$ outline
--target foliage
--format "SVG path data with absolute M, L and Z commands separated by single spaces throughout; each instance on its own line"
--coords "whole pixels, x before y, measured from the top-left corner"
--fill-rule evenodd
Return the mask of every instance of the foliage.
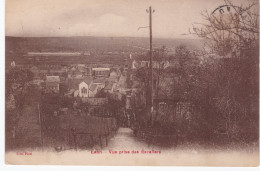
M 29 70 L 25 69 L 21 69 L 14 67 L 16 68 L 12 68 L 7 72 L 6 77 L 6 94 L 7 98 L 11 93 L 14 97 L 15 103 L 17 108 L 20 109 L 21 109 L 25 100 L 26 95 L 29 93 L 30 86 L 29 83 L 33 78 L 33 73 Z
M 101 98 L 107 97 L 108 99 L 107 109 L 110 115 L 117 118 L 120 113 L 122 109 L 123 108 L 125 107 L 126 99 L 125 100 L 125 95 L 120 95 L 120 98 L 117 93 L 112 93 L 106 92 L 103 90 L 99 91 L 96 95 L 96 97 Z
M 258 124 L 258 52 L 259 31 L 258 28 L 258 15 L 253 8 L 257 5 L 253 3 L 245 7 L 236 7 L 230 0 L 225 0 L 226 7 L 232 7 L 234 12 L 229 12 L 224 15 L 212 13 L 210 14 L 206 11 L 201 14 L 205 19 L 205 23 L 194 23 L 191 33 L 196 35 L 204 39 L 209 50 L 202 55 L 204 60 L 197 73 L 193 77 L 197 83 L 190 87 L 194 90 L 189 99 L 198 106 L 200 110 L 205 116 L 199 118 L 198 122 L 204 121 L 209 134 L 214 138 L 218 137 L 215 135 L 225 134 L 230 141 L 232 140 L 240 142 L 244 142 L 253 140 L 257 140 Z M 209 53 L 216 53 L 218 58 L 211 58 Z
M 204 18 L 204 22 L 200 23 L 194 23 L 190 33 L 198 36 L 204 39 L 205 42 L 212 52 L 216 53 L 223 56 L 227 56 L 230 55 L 238 57 L 241 55 L 241 49 L 247 49 L 253 47 L 257 47 L 259 40 L 259 22 L 258 7 L 257 3 L 251 3 L 246 6 L 237 6 L 233 4 L 231 0 L 224 0 L 224 7 L 222 11 L 218 10 L 214 11 L 210 13 L 207 11 L 202 12 L 202 17 Z

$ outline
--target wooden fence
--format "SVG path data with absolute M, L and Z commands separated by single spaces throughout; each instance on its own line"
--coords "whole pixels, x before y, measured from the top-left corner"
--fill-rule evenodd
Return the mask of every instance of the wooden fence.
M 76 148 L 74 149 L 92 147 L 98 144 L 102 148 L 104 143 L 106 146 L 108 143 L 108 139 L 116 133 L 117 127 L 116 118 L 107 118 L 90 116 L 74 115 L 61 115 L 52 119 L 51 121 L 43 123 L 43 143 L 45 147 L 52 147 L 60 149 L 69 149 Z

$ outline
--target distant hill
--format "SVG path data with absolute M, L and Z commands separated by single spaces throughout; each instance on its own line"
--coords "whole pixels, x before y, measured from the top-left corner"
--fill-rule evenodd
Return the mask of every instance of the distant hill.
M 15 52 L 26 53 L 32 51 L 50 51 L 48 52 L 66 51 L 121 51 L 129 52 L 133 51 L 144 50 L 136 48 L 139 47 L 149 48 L 149 38 L 137 37 L 8 37 L 7 35 L 6 40 L 6 52 L 10 51 Z M 172 39 L 154 38 L 153 43 L 154 47 L 160 47 L 164 45 L 169 48 L 173 48 L 181 44 L 186 45 L 192 48 L 202 48 L 202 41 L 197 39 Z
M 31 64 L 35 65 L 40 64 L 69 64 L 82 63 L 107 64 L 116 64 L 120 65 L 124 64 L 125 60 L 130 54 L 137 55 L 145 53 L 149 50 L 149 38 L 135 37 L 9 37 L 7 36 L 5 40 L 6 44 L 6 66 L 10 66 L 11 61 L 16 61 L 16 64 Z M 165 46 L 173 52 L 176 46 L 181 45 L 185 45 L 192 49 L 196 48 L 197 49 L 202 47 L 202 41 L 193 39 L 163 39 L 153 38 L 153 47 L 156 48 L 160 47 Z M 78 56 L 62 57 L 63 56 L 49 58 L 43 61 L 37 60 L 37 55 L 34 56 L 28 55 L 28 52 L 79 52 L 83 55 Z M 87 56 L 82 54 L 88 54 Z

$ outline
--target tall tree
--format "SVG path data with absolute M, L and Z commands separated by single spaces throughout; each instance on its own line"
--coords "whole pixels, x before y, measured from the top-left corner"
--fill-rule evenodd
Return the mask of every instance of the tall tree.
M 201 14 L 205 22 L 199 23 L 194 23 L 192 28 L 190 31 L 191 34 L 194 34 L 206 40 L 206 44 L 209 46 L 211 51 L 223 56 L 224 55 L 230 55 L 238 57 L 241 57 L 242 50 L 247 49 L 253 47 L 257 47 L 259 39 L 259 26 L 258 3 L 251 3 L 246 6 L 237 6 L 233 4 L 231 0 L 224 0 L 224 5 L 218 8 L 212 12 L 204 11 Z
M 10 69 L 8 73 L 6 75 L 6 95 L 12 94 L 13 95 L 15 99 L 15 103 L 17 108 L 21 108 L 23 105 L 26 95 L 28 88 L 28 84 L 33 78 L 33 74 L 30 70 L 24 69 L 20 69 L 15 67 L 15 68 Z
M 198 36 L 204 39 L 210 53 L 217 54 L 218 58 L 218 62 L 214 62 L 216 67 L 214 71 L 218 74 L 214 74 L 207 80 L 214 83 L 210 90 L 215 93 L 211 95 L 208 99 L 214 107 L 215 119 L 213 125 L 221 124 L 228 136 L 238 138 L 238 134 L 244 132 L 251 133 L 255 132 L 249 126 L 258 124 L 256 108 L 258 109 L 258 90 L 258 71 L 259 33 L 259 26 L 258 3 L 251 3 L 246 6 L 237 6 L 229 0 L 224 0 L 225 5 L 221 6 L 212 12 L 210 13 L 207 11 L 202 12 L 202 17 L 205 19 L 203 23 L 194 23 L 190 33 Z M 242 125 L 247 122 L 248 123 L 247 127 L 242 128 Z M 206 53 L 205 58 L 209 58 L 209 53 Z M 213 71 L 210 67 L 207 72 Z M 216 125 L 215 130 L 218 129 Z

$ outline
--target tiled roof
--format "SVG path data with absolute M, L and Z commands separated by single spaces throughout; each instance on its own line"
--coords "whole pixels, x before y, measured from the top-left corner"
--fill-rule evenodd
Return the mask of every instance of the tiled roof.
M 91 77 L 86 77 L 84 78 L 83 79 L 83 80 L 86 84 L 90 85 L 93 80 Z
M 110 70 L 110 74 L 112 72 L 116 72 L 117 74 L 117 69 L 115 68 L 111 68 Z
M 92 70 L 97 71 L 110 71 L 110 68 L 92 68 Z
M 118 78 L 112 77 L 108 77 L 110 78 L 106 78 L 106 82 L 111 82 L 116 83 L 118 80 Z
M 95 84 L 91 84 L 90 89 L 89 90 L 93 92 L 97 87 L 97 85 Z
M 113 83 L 111 82 L 107 82 L 106 87 L 105 85 L 104 90 L 111 90 L 113 87 Z
M 95 79 L 94 78 L 93 83 L 101 83 L 105 84 L 105 81 L 107 81 L 103 78 L 96 78 L 98 79 Z
M 38 68 L 39 67 L 33 66 L 29 69 L 32 70 L 38 70 Z
M 77 70 L 74 71 L 73 74 L 82 74 L 82 72 L 81 71 L 77 69 Z

